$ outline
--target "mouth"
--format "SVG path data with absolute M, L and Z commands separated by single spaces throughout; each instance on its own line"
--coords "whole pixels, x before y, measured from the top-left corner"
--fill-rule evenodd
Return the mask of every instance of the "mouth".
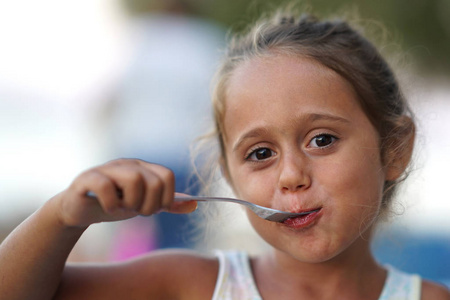
M 291 228 L 296 229 L 306 228 L 312 224 L 321 216 L 322 208 L 320 208 L 322 207 L 307 211 L 302 211 L 303 215 L 291 218 L 286 219 L 281 223 Z

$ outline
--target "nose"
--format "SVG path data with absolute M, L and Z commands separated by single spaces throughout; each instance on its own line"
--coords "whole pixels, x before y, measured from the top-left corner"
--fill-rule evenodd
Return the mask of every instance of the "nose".
M 309 170 L 309 166 L 306 158 L 302 157 L 302 154 L 297 153 L 295 154 L 286 155 L 280 162 L 279 183 L 279 187 L 282 192 L 295 192 L 299 190 L 308 188 L 311 183 L 311 179 Z

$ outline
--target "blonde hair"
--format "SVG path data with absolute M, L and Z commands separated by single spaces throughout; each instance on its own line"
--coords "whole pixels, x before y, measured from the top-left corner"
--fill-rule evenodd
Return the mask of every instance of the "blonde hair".
M 231 39 L 215 78 L 212 95 L 212 100 L 215 124 L 215 131 L 212 135 L 218 144 L 221 159 L 226 167 L 226 158 L 224 148 L 224 133 L 223 122 L 226 104 L 226 92 L 229 79 L 236 68 L 244 62 L 257 57 L 274 54 L 295 55 L 310 58 L 339 74 L 351 84 L 358 95 L 360 104 L 367 116 L 379 133 L 380 141 L 380 155 L 384 166 L 390 166 L 398 156 L 405 152 L 410 152 L 411 145 L 415 132 L 415 128 L 411 111 L 392 70 L 373 44 L 345 21 L 340 20 L 328 21 L 321 21 L 311 15 L 304 15 L 298 16 L 278 10 L 272 17 L 262 19 L 246 32 L 235 36 Z M 395 192 L 398 183 L 407 177 L 402 167 L 403 176 L 385 182 L 382 204 L 382 211 L 387 209 Z

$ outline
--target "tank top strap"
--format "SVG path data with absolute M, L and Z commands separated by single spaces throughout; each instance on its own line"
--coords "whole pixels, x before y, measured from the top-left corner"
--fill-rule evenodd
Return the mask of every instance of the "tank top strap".
M 219 271 L 212 300 L 232 300 L 236 299 L 245 300 L 262 300 L 253 277 L 247 252 L 237 251 L 215 251 L 219 261 Z M 378 300 L 420 300 L 421 294 L 421 279 L 418 275 L 412 274 L 408 274 L 398 270 L 391 266 L 387 265 L 386 267 L 388 271 L 387 278 L 380 296 Z
M 212 300 L 231 300 L 235 299 L 250 300 L 263 300 L 258 291 L 252 274 L 248 254 L 242 251 L 216 251 L 216 255 L 219 260 L 219 271 L 215 289 Z
M 418 275 L 414 274 L 408 274 L 398 270 L 391 266 L 387 265 L 386 267 L 388 271 L 387 278 L 381 294 L 378 300 L 420 300 L 421 294 L 421 279 Z

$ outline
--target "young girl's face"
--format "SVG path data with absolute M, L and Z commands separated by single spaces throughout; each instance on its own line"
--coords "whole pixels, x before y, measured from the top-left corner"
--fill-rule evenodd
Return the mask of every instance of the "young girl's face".
M 279 223 L 266 221 L 249 212 L 248 216 L 256 231 L 274 247 L 303 261 L 318 262 L 329 260 L 353 245 L 366 244 L 360 234 L 370 228 L 379 212 L 386 173 L 381 163 L 378 133 L 360 107 L 357 96 L 349 83 L 337 74 L 311 59 L 280 55 L 274 55 L 263 58 L 255 58 L 241 64 L 231 76 L 227 90 L 224 123 L 224 139 L 228 179 L 238 197 L 260 205 L 291 212 L 316 211 L 308 216 Z

